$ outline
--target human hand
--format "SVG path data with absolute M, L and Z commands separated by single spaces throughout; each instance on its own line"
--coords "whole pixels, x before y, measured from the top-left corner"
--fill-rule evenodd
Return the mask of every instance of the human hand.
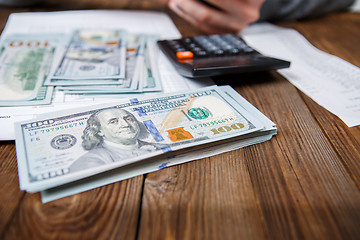
M 260 15 L 260 9 L 264 1 L 265 0 L 206 0 L 207 2 L 216 7 L 217 8 L 213 8 L 195 0 L 156 0 L 164 3 L 168 2 L 169 7 L 180 16 L 201 30 L 210 34 L 217 33 L 236 33 L 240 31 L 249 24 L 257 21 Z

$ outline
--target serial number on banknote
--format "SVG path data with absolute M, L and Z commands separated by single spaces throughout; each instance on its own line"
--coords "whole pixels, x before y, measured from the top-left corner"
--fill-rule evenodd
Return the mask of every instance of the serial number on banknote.
M 194 125 L 190 126 L 190 129 L 194 130 L 195 129 L 207 127 L 217 125 L 235 121 L 235 119 L 231 117 L 232 118 L 226 118 L 218 120 L 214 120 L 209 122 L 201 123 Z

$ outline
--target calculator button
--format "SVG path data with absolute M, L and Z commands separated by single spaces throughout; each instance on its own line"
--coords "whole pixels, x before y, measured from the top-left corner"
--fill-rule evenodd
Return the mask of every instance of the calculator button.
M 193 54 L 197 57 L 205 57 L 209 55 L 206 51 L 198 51 Z
M 232 48 L 226 51 L 230 54 L 236 54 L 240 53 L 240 50 L 237 48 Z
M 176 52 L 185 52 L 189 49 L 187 49 L 183 47 L 178 47 L 180 48 L 176 48 Z
M 191 48 L 192 51 L 197 52 L 202 51 L 202 49 L 198 47 L 193 47 L 195 48 Z
M 176 52 L 176 55 L 178 59 L 186 59 L 193 58 L 194 56 L 194 54 L 190 51 L 182 51 L 180 52 Z
M 215 49 L 217 50 L 212 51 L 213 54 L 217 56 L 220 56 L 225 54 L 225 52 L 224 51 L 220 49 Z
M 190 38 L 184 38 L 183 41 L 187 43 L 191 43 L 192 41 L 192 39 Z

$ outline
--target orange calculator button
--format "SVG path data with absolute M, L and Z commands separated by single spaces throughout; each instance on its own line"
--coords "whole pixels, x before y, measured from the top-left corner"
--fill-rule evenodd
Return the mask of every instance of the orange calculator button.
M 193 58 L 194 54 L 190 51 L 185 51 L 181 52 L 177 52 L 176 55 L 178 59 L 186 59 Z

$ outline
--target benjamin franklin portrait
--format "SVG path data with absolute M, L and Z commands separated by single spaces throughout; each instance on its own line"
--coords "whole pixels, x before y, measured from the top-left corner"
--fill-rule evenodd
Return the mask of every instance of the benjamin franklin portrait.
M 87 152 L 73 163 L 70 167 L 70 171 L 77 171 L 124 160 L 158 150 L 160 149 L 158 145 L 140 140 L 147 137 L 149 133 L 143 123 L 139 122 L 131 113 L 125 110 L 115 108 L 111 108 L 98 111 L 90 116 L 87 122 L 87 125 L 83 132 L 82 139 L 82 147 L 89 152 Z

